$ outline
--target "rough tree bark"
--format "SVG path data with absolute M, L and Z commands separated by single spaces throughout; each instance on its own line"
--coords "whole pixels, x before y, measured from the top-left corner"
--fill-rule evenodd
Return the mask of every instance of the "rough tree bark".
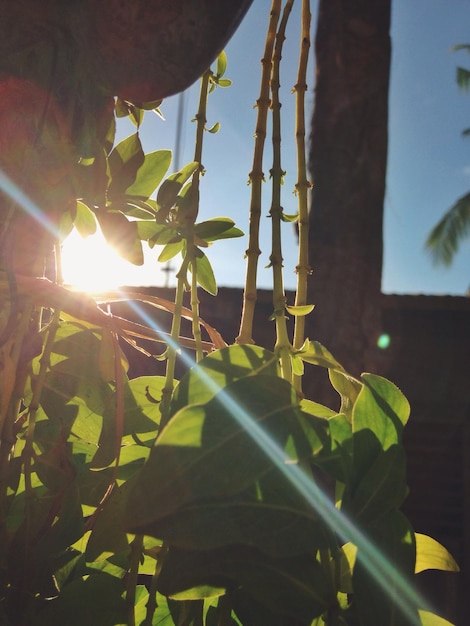
M 310 319 L 309 337 L 319 340 L 353 373 L 380 368 L 381 358 L 376 344 L 381 331 L 381 314 L 382 232 L 388 134 L 388 93 L 391 47 L 389 31 L 390 25 L 391 0 L 320 0 L 315 46 L 316 54 L 316 82 L 310 153 L 310 166 L 314 187 L 310 218 L 310 260 L 312 269 L 310 301 L 317 306 Z

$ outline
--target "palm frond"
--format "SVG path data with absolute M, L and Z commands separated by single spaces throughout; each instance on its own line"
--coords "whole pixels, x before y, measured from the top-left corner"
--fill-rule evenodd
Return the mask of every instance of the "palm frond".
M 462 240 L 466 238 L 470 233 L 470 192 L 457 200 L 453 206 L 451 206 L 439 222 L 434 226 L 427 239 L 425 245 L 431 255 L 433 261 L 436 265 L 441 264 L 446 266 L 450 266 Z
M 470 70 L 462 67 L 458 66 L 456 70 L 456 80 L 458 85 L 460 89 L 464 91 L 468 91 L 470 87 Z
M 457 44 L 451 48 L 451 51 L 454 52 L 462 50 L 465 50 L 470 53 L 470 44 Z

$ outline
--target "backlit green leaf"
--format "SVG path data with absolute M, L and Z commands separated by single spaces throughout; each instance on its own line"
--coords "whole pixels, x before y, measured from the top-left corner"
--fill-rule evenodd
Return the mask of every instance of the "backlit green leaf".
M 338 362 L 326 348 L 317 341 L 309 341 L 307 340 L 304 345 L 298 353 L 301 358 L 305 361 L 312 364 L 327 368 L 343 370 L 342 366 Z M 308 304 L 307 308 L 311 306 Z
M 93 212 L 89 209 L 87 205 L 82 202 L 78 200 L 76 207 L 76 212 L 74 221 L 74 225 L 77 230 L 82 237 L 87 237 L 94 234 L 97 228 L 96 218 Z
M 194 231 L 196 236 L 201 239 L 208 242 L 221 239 L 238 237 L 243 235 L 242 231 L 234 227 L 234 222 L 229 218 L 215 218 L 195 224 Z
M 246 489 L 264 472 L 271 466 L 272 462 L 263 450 L 263 437 L 268 437 L 269 445 L 279 446 L 278 454 L 281 463 L 288 459 L 283 451 L 294 428 L 300 433 L 298 422 L 299 411 L 295 391 L 289 383 L 276 377 L 266 376 L 250 376 L 241 379 L 225 388 L 204 405 L 190 405 L 175 414 L 158 437 L 154 448 L 137 482 L 128 507 L 128 526 L 134 531 L 152 534 L 154 524 L 181 508 L 199 499 L 233 495 Z
M 206 255 L 199 249 L 199 253 L 196 257 L 196 264 L 197 282 L 203 289 L 212 295 L 217 295 L 217 286 L 213 270 L 209 260 Z
M 216 76 L 221 77 L 225 74 L 227 65 L 227 57 L 225 51 L 221 51 L 218 56 L 217 58 L 216 67 Z
M 186 373 L 174 391 L 171 404 L 171 411 L 172 415 L 185 406 L 195 404 L 203 404 L 207 402 L 226 386 L 246 376 L 261 373 L 272 376 L 280 375 L 278 361 L 274 353 L 258 346 L 252 345 L 241 345 L 235 344 L 211 353 L 201 360 Z
M 296 316 L 305 316 L 312 312 L 314 308 L 314 305 L 291 306 L 286 305 L 286 309 L 289 314 Z M 301 358 L 303 358 L 302 354 L 301 356 L 300 354 Z
M 183 250 L 184 245 L 184 241 L 182 240 L 175 243 L 170 243 L 166 244 L 159 256 L 158 259 L 159 262 L 163 263 L 173 258 Z
M 207 132 L 214 134 L 216 134 L 220 129 L 220 122 L 217 122 L 213 124 L 213 126 L 206 128 Z
M 113 199 L 121 197 L 125 192 L 136 180 L 137 172 L 143 164 L 145 159 L 138 133 L 135 133 L 122 141 L 113 149 L 109 156 L 108 161 L 111 179 L 108 191 L 108 199 Z
M 421 621 L 422 626 L 455 626 L 451 622 L 439 616 L 428 611 L 419 610 L 419 617 Z
M 460 568 L 450 553 L 437 541 L 429 536 L 415 532 L 416 546 L 416 557 L 415 574 L 429 569 L 433 569 L 451 572 L 459 572 Z
M 137 171 L 135 180 L 125 191 L 126 195 L 137 196 L 147 198 L 151 196 L 163 179 L 171 163 L 171 150 L 159 150 L 154 152 L 146 154 L 144 161 Z
M 199 163 L 195 162 L 191 162 L 175 173 L 166 178 L 160 187 L 157 196 L 157 204 L 160 209 L 170 209 L 176 202 L 177 197 L 183 186 L 193 174 L 199 166 Z

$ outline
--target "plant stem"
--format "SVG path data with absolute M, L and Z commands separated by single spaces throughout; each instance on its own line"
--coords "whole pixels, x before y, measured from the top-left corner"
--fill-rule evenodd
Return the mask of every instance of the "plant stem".
M 204 355 L 202 347 L 202 340 L 201 327 L 199 321 L 199 303 L 197 287 L 197 270 L 196 261 L 195 258 L 192 262 L 191 302 L 192 318 L 192 333 L 195 341 L 196 349 L 196 362 L 198 362 L 202 359 Z
M 186 246 L 182 264 L 177 275 L 177 284 L 175 298 L 175 307 L 172 322 L 166 372 L 166 381 L 164 386 L 160 405 L 161 417 L 161 428 L 165 425 L 169 418 L 169 408 L 174 385 L 176 358 L 178 350 L 178 341 L 180 333 L 184 292 L 187 284 L 187 275 L 188 269 L 191 265 L 194 279 L 196 271 L 195 247 L 193 241 L 193 232 L 194 224 L 197 218 L 199 206 L 199 183 L 201 172 L 203 171 L 202 160 L 203 139 L 206 120 L 207 101 L 211 71 L 207 70 L 202 77 L 201 82 L 198 110 L 196 117 L 197 122 L 194 161 L 200 164 L 191 181 L 189 204 L 185 206 L 182 226 L 186 234 Z M 193 331 L 196 324 L 199 328 L 198 311 L 193 309 Z M 199 342 L 196 353 L 202 355 L 201 339 L 199 335 Z M 195 340 L 198 341 L 196 332 Z M 193 279 L 193 285 L 197 284 Z
M 273 304 L 274 310 L 273 315 L 276 325 L 276 351 L 280 356 L 282 376 L 287 380 L 292 381 L 292 368 L 290 355 L 291 347 L 287 330 L 285 310 L 286 299 L 284 291 L 283 278 L 283 264 L 281 234 L 281 227 L 283 210 L 281 204 L 281 188 L 283 180 L 284 172 L 281 166 L 281 117 L 280 112 L 281 106 L 279 98 L 280 78 L 280 63 L 282 56 L 282 48 L 285 37 L 285 30 L 294 0 L 287 0 L 276 37 L 273 59 L 273 66 L 271 83 L 272 103 L 272 120 L 273 165 L 271 170 L 272 182 L 272 200 L 270 212 L 272 223 L 272 250 L 270 258 L 273 274 Z
M 262 185 L 264 181 L 263 164 L 264 145 L 266 137 L 267 117 L 270 104 L 270 83 L 272 68 L 272 56 L 281 6 L 281 0 L 273 0 L 272 4 L 263 57 L 261 61 L 262 69 L 260 92 L 256 105 L 258 111 L 256 124 L 254 152 L 252 169 L 249 175 L 249 181 L 251 185 L 249 244 L 246 252 L 247 264 L 242 314 L 239 334 L 236 340 L 238 344 L 246 344 L 253 343 L 252 337 L 255 307 L 257 296 L 257 277 L 258 259 L 261 252 L 259 248 L 259 230 L 261 213 Z
M 310 0 L 302 0 L 301 33 L 301 41 L 297 81 L 294 89 L 296 96 L 296 127 L 295 131 L 297 155 L 297 172 L 298 178 L 295 186 L 298 202 L 298 227 L 299 249 L 298 264 L 296 269 L 297 275 L 297 282 L 295 306 L 307 305 L 307 279 L 311 272 L 309 264 L 308 235 L 309 220 L 308 215 L 308 194 L 311 184 L 308 180 L 307 175 L 305 136 L 305 94 L 307 90 L 306 75 L 310 49 L 310 27 L 311 21 Z M 297 350 L 301 348 L 305 339 L 305 316 L 295 316 L 293 347 Z M 301 395 L 301 376 L 294 376 L 294 384 L 297 390 Z
M 135 606 L 136 590 L 138 578 L 139 565 L 142 553 L 143 545 L 143 535 L 136 535 L 130 544 L 131 551 L 130 558 L 130 562 L 127 581 L 126 590 L 127 620 L 127 626 L 135 626 Z
M 197 292 L 197 266 L 196 257 L 197 249 L 193 242 L 193 229 L 199 210 L 199 190 L 200 176 L 204 170 L 202 164 L 202 157 L 204 133 L 207 120 L 206 114 L 209 89 L 209 83 L 212 73 L 209 68 L 202 77 L 200 87 L 198 110 L 195 118 L 197 123 L 194 159 L 199 165 L 192 177 L 190 193 L 189 213 L 186 217 L 188 234 L 187 245 L 187 253 L 190 259 L 190 265 L 192 274 L 191 289 L 192 330 L 196 345 L 196 361 L 202 360 L 203 356 L 201 330 L 199 320 L 199 302 Z
M 168 348 L 168 354 L 166 372 L 166 379 L 162 394 L 160 405 L 161 418 L 160 429 L 166 424 L 169 418 L 169 410 L 171 398 L 174 386 L 174 380 L 177 352 L 178 354 L 178 342 L 181 326 L 183 300 L 189 259 L 186 255 L 177 274 L 177 281 L 175 297 L 175 304 Z

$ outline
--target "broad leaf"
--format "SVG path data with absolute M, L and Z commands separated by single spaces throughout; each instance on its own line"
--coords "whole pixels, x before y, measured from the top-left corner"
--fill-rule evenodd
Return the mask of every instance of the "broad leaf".
M 371 466 L 380 455 L 392 446 L 400 444 L 403 427 L 407 420 L 410 411 L 408 402 L 399 389 L 385 378 L 365 373 L 362 377 L 364 384 L 354 405 L 352 421 L 354 436 L 354 463 L 353 490 L 367 472 Z
M 191 162 L 177 172 L 169 176 L 161 185 L 157 194 L 157 205 L 159 209 L 168 210 L 175 205 L 178 195 L 184 185 L 200 165 L 196 162 Z
M 329 603 L 327 581 L 322 568 L 316 560 L 308 555 L 279 559 L 271 559 L 250 548 L 235 545 L 225 550 L 202 552 L 171 550 L 165 560 L 159 580 L 159 590 L 166 595 L 177 596 L 183 591 L 196 590 L 204 585 L 209 585 L 216 591 L 224 586 L 234 590 L 233 602 L 238 614 L 237 604 L 243 599 L 238 594 L 244 595 L 243 603 L 252 600 L 259 603 L 273 613 L 274 618 L 262 623 L 276 623 L 276 618 L 280 613 L 284 619 L 283 623 L 309 623 L 326 609 Z M 192 593 L 193 600 L 197 597 L 196 593 Z
M 299 356 L 305 361 L 314 365 L 336 370 L 344 371 L 342 367 L 326 348 L 316 341 L 309 341 L 307 340 L 302 348 L 298 352 Z M 311 308 L 305 311 L 304 315 L 310 312 Z
M 135 180 L 125 191 L 125 195 L 147 198 L 151 196 L 163 179 L 171 163 L 171 150 L 159 150 L 154 152 L 146 154 L 144 162 L 138 169 Z
M 76 212 L 75 217 L 73 221 L 75 227 L 79 233 L 82 237 L 86 237 L 92 235 L 96 232 L 97 226 L 96 222 L 96 218 L 93 212 L 89 209 L 87 205 L 80 201 L 77 201 L 76 208 Z
M 415 553 L 414 533 L 407 519 L 400 512 L 395 511 L 368 528 L 368 532 L 363 538 L 364 546 L 359 545 L 353 575 L 354 602 L 362 626 L 414 626 L 419 623 L 418 612 L 420 605 L 420 599 L 414 590 L 412 579 L 414 573 Z
M 437 541 L 429 536 L 415 532 L 416 548 L 416 555 L 415 574 L 429 569 L 433 569 L 451 572 L 459 572 L 460 568 L 450 553 Z
M 109 156 L 108 161 L 111 179 L 109 186 L 107 195 L 109 200 L 117 199 L 123 196 L 128 188 L 135 182 L 138 171 L 145 161 L 145 157 L 139 137 L 137 132 L 122 141 L 113 149 Z
M 136 222 L 128 220 L 124 214 L 118 211 L 103 211 L 98 214 L 98 219 L 105 238 L 118 254 L 135 265 L 142 265 L 144 260 L 142 246 L 139 236 Z
M 293 433 L 301 433 L 298 422 L 299 412 L 295 391 L 289 383 L 276 377 L 266 376 L 250 376 L 231 384 L 215 395 L 206 405 L 189 405 L 176 413 L 160 434 L 149 458 L 140 475 L 130 499 L 128 510 L 128 528 L 133 532 L 152 534 L 154 530 L 154 523 L 190 504 L 213 497 L 229 497 L 245 490 L 275 463 L 281 466 L 290 458 L 283 450 Z
M 184 242 L 185 241 L 181 240 L 175 243 L 170 243 L 166 244 L 159 256 L 158 259 L 159 262 L 162 263 L 166 262 L 173 258 L 183 250 L 184 246 Z
M 207 242 L 243 236 L 243 232 L 235 227 L 233 220 L 226 218 L 219 217 L 196 224 L 194 228 L 194 232 L 197 237 Z
M 197 283 L 206 291 L 212 295 L 217 295 L 217 286 L 213 270 L 209 260 L 205 254 L 199 249 L 196 258 L 196 273 Z
M 367 472 L 352 493 L 346 489 L 344 496 L 344 502 L 345 510 L 350 517 L 360 525 L 371 524 L 381 517 L 388 514 L 395 509 L 399 508 L 407 494 L 405 456 L 404 450 L 401 446 L 393 445 L 377 457 L 369 468 Z M 354 446 L 357 442 L 357 433 L 354 437 Z
M 101 573 L 93 573 L 87 577 L 77 579 L 64 587 L 58 597 L 46 603 L 44 609 L 38 612 L 35 616 L 34 626 L 49 626 L 53 624 L 67 624 L 67 626 L 113 626 L 127 623 L 126 603 L 122 596 L 124 591 L 122 581 L 112 576 Z
M 249 375 L 260 373 L 275 376 L 279 374 L 279 368 L 277 359 L 274 353 L 258 346 L 250 345 L 239 345 L 235 344 L 209 354 L 188 371 L 177 386 L 172 397 L 171 414 L 175 413 L 186 405 L 193 404 L 203 404 L 207 402 L 226 386 Z
M 428 611 L 423 610 L 419 610 L 419 617 L 421 621 L 421 626 L 455 626 L 451 622 L 439 616 Z

